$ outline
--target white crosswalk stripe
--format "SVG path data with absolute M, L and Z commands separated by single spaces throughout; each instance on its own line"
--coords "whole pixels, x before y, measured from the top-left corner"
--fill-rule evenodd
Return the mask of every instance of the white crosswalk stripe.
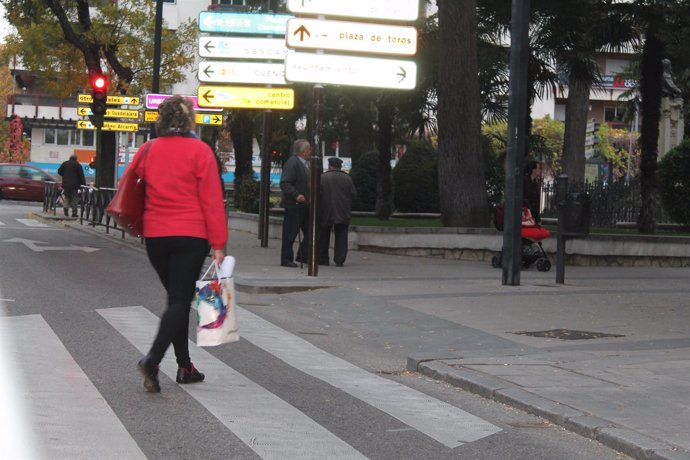
M 242 337 L 301 371 L 319 379 L 383 411 L 436 440 L 451 448 L 494 434 L 501 429 L 478 417 L 398 383 L 370 373 L 342 359 L 325 352 L 304 340 L 243 309 L 238 309 L 242 331 Z
M 26 219 L 18 218 L 15 220 L 26 226 L 31 227 L 50 227 L 49 225 L 36 219 Z
M 34 437 L 40 445 L 37 458 L 55 459 L 98 458 L 145 459 L 144 455 L 115 414 L 40 314 L 27 316 L 0 317 L 0 336 L 7 337 L 17 331 L 21 331 L 22 337 L 31 337 L 31 343 L 21 347 L 15 339 L 15 346 L 10 346 L 9 361 L 12 369 L 25 369 L 26 373 L 18 390 L 28 412 L 28 421 L 34 431 Z
M 0 317 L 0 337 L 8 337 L 13 330 L 33 338 L 31 347 L 10 346 L 9 367 L 28 370 L 24 384 L 20 386 L 20 399 L 26 403 L 29 424 L 40 451 L 38 458 L 64 459 L 71 458 L 146 458 L 141 449 L 41 315 Z M 408 426 L 451 449 L 498 432 L 499 428 L 482 419 L 397 382 L 375 375 L 324 351 L 244 309 L 239 309 L 243 338 L 294 368 L 342 391 L 399 420 Z M 363 454 L 303 412 L 243 375 L 202 348 L 190 346 L 191 358 L 207 375 L 204 385 L 183 385 L 178 388 L 184 390 L 259 456 L 265 459 L 365 459 Z M 147 352 L 160 319 L 143 306 L 101 309 L 97 311 L 114 329 L 143 353 Z M 169 352 L 161 364 L 161 372 L 174 380 L 177 368 L 173 352 Z M 96 446 L 84 440 L 100 439 Z M 30 373 L 42 373 L 39 379 Z M 54 369 L 49 373 L 41 372 L 47 368 Z
M 363 455 L 297 409 L 237 372 L 201 348 L 194 346 L 189 348 L 192 361 L 206 372 L 207 377 L 203 385 L 187 385 L 182 388 L 203 405 L 246 444 L 264 459 L 279 459 L 294 458 L 319 460 L 324 459 L 365 459 Z M 111 325 L 143 353 L 147 352 L 152 339 L 152 331 L 156 330 L 159 319 L 143 307 L 125 307 L 97 310 Z M 174 379 L 177 371 L 177 365 L 172 353 L 168 353 L 160 366 L 162 372 Z
M 0 226 L 5 226 L 5 223 L 1 221 L 0 222 Z

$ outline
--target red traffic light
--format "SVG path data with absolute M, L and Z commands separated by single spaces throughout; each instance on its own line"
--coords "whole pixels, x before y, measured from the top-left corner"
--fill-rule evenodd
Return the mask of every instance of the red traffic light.
M 91 85 L 93 90 L 98 91 L 106 91 L 107 87 L 107 79 L 102 75 L 95 75 L 91 80 Z

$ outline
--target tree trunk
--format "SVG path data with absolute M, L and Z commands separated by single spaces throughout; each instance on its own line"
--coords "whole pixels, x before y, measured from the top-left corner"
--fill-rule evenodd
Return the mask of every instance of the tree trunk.
M 655 30 L 650 27 L 647 31 L 642 57 L 640 89 L 642 101 L 641 106 L 641 115 L 642 119 L 640 144 L 641 148 L 641 162 L 640 166 L 641 188 L 641 206 L 638 221 L 638 230 L 642 233 L 654 233 L 656 226 L 655 211 L 657 207 L 657 187 L 656 178 L 660 114 L 662 76 L 663 72 L 662 60 L 663 52 L 663 45 L 656 35 Z
M 485 178 L 485 160 L 482 155 L 481 134 L 480 95 L 478 76 L 476 0 L 455 1 L 445 0 L 439 2 L 439 55 L 438 118 L 439 144 L 439 187 L 441 218 L 444 226 L 485 227 L 489 222 L 489 212 Z
M 360 156 L 368 152 L 372 149 L 371 134 L 371 122 L 368 114 L 363 114 L 364 111 L 369 109 L 369 101 L 370 95 L 367 95 L 365 100 L 353 94 L 351 104 L 345 115 L 347 122 L 348 134 L 347 145 L 348 147 L 347 152 L 350 154 L 353 164 L 358 160 Z
M 246 178 L 253 178 L 254 171 L 252 166 L 253 128 L 250 118 L 246 110 L 239 110 L 232 114 L 233 118 L 230 124 L 230 130 L 232 139 L 235 158 L 235 176 L 234 183 L 236 187 L 240 182 Z
M 567 174 L 571 184 L 584 182 L 585 164 L 585 143 L 590 90 L 590 84 L 571 78 L 568 87 L 568 97 L 566 103 L 566 112 L 562 169 L 563 173 Z
M 379 101 L 378 106 L 378 129 L 377 148 L 379 155 L 379 162 L 377 182 L 377 195 L 375 209 L 377 218 L 383 220 L 388 220 L 392 214 L 394 209 L 392 197 L 390 156 L 391 149 L 393 124 L 394 108 L 388 97 L 382 96 Z

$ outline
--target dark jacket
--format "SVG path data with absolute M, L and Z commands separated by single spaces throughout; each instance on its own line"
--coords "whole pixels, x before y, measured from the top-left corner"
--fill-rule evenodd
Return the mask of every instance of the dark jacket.
M 69 159 L 61 164 L 57 171 L 60 176 L 62 176 L 62 182 L 63 188 L 70 189 L 78 189 L 81 185 L 85 185 L 86 183 L 82 166 L 77 160 Z
M 351 217 L 351 210 L 352 202 L 357 194 L 354 184 L 349 174 L 338 170 L 332 170 L 324 173 L 321 177 L 320 225 L 345 224 L 349 224 Z
M 541 180 L 532 180 L 530 176 L 525 176 L 523 179 L 523 199 L 527 204 L 533 216 L 537 223 L 541 222 L 540 209 L 541 185 Z
M 297 196 L 301 194 L 305 196 L 306 201 L 304 204 L 309 204 L 309 178 L 308 171 L 301 159 L 293 155 L 286 162 L 283 167 L 280 183 L 280 187 L 282 192 L 281 206 L 285 208 L 290 207 L 294 207 L 298 204 L 296 200 Z

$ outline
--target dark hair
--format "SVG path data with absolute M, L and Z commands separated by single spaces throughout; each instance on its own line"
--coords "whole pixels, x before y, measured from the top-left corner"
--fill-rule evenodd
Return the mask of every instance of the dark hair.
M 535 160 L 531 160 L 526 163 L 524 170 L 524 174 L 525 176 L 529 176 L 531 175 L 533 170 L 536 169 L 540 162 Z
M 179 95 L 175 95 L 164 100 L 158 107 L 159 117 L 156 123 L 156 131 L 158 136 L 168 136 L 176 134 L 187 133 L 193 130 L 195 113 L 192 101 L 188 98 Z

